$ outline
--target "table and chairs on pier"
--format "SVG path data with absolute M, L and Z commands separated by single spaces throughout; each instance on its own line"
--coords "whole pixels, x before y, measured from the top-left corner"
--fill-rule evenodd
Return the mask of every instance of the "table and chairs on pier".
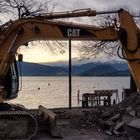
M 120 102 L 118 94 L 118 90 L 116 89 L 112 89 L 110 90 L 94 90 L 94 92 L 92 93 L 84 93 L 83 92 L 81 101 L 79 98 L 79 102 L 83 103 L 82 104 L 82 107 L 85 108 L 96 106 L 98 107 L 99 106 L 112 106 L 110 105 L 115 104 L 119 102 Z M 116 98 L 115 96 L 115 99 L 113 99 L 113 103 L 111 98 L 113 94 L 115 94 Z

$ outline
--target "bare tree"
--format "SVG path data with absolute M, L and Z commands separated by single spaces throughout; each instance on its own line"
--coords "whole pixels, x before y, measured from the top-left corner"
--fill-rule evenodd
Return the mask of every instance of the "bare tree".
M 119 42 L 115 41 L 107 41 L 109 42 L 101 41 L 85 41 L 80 43 L 79 43 L 77 47 L 78 48 L 80 57 L 85 58 L 95 58 L 100 55 L 98 54 L 104 53 L 104 55 L 113 57 L 112 56 L 117 54 L 117 49 L 119 45 Z M 91 19 L 92 24 L 96 24 L 97 25 L 101 28 L 111 27 L 112 25 L 117 31 L 119 27 L 119 24 L 117 14 L 112 14 L 110 15 L 98 16 L 97 20 L 96 21 L 93 17 L 93 19 Z
M 13 20 L 28 17 L 30 17 L 44 13 L 52 12 L 54 9 L 56 5 L 51 3 L 51 1 L 47 0 L 0 0 L 0 13 L 2 14 L 6 14 L 7 20 Z M 57 54 L 58 52 L 62 54 L 65 53 L 64 46 L 65 43 L 64 42 L 54 41 L 39 41 L 39 43 L 47 47 L 45 48 L 49 48 L 50 52 L 54 53 L 52 54 Z M 33 42 L 29 43 L 28 47 L 32 46 L 33 44 L 37 46 L 38 46 L 38 42 L 34 41 L 36 42 Z M 8 22 L 4 20 L 2 18 L 1 21 Z M 4 24 L 3 22 L 0 23 Z
M 5 1 L 1 0 L 0 1 L 0 7 L 2 7 L 3 11 L 9 13 L 14 14 L 12 15 L 16 15 L 16 18 L 20 18 L 33 15 L 38 13 L 47 12 L 49 11 L 49 2 L 48 0 L 44 0 L 40 1 L 36 0 L 32 1 L 33 0 L 3 0 Z M 10 18 L 12 18 L 11 16 Z

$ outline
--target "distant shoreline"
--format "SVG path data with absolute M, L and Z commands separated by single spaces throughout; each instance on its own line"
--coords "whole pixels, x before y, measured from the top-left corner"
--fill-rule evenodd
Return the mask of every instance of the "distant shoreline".
M 70 75 L 61 75 L 63 76 L 59 75 L 61 76 L 57 75 L 53 76 L 54 75 L 22 75 L 22 77 L 68 77 Z M 102 76 L 77 76 L 79 75 L 75 76 L 77 75 L 72 75 L 72 77 L 130 77 L 130 75 L 124 75 L 120 76 L 122 75 L 116 76 L 108 76 L 110 75 Z
M 130 75 L 130 72 L 126 64 L 124 63 L 113 63 L 115 64 L 109 63 L 88 63 L 78 66 L 72 66 L 72 70 L 71 75 L 73 76 L 77 76 L 100 77 L 126 77 Z M 38 64 L 32 63 L 23 62 L 20 64 L 19 73 L 21 70 L 21 74 L 20 72 L 19 75 L 26 76 L 68 76 L 69 74 L 69 67 L 65 67 L 61 66 L 62 67 L 55 66 L 51 66 Z

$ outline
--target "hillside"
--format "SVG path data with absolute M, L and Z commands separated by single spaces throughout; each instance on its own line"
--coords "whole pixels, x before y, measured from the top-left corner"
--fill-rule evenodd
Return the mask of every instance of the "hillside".
M 21 67 L 22 75 L 25 76 L 57 76 L 68 75 L 68 73 L 65 68 L 54 66 L 47 66 L 39 64 L 33 63 L 23 62 L 21 63 Z
M 117 71 L 110 73 L 109 73 L 106 75 L 113 76 L 130 76 L 130 71 L 129 70 L 125 70 L 123 71 Z
M 115 64 L 111 63 L 102 63 L 96 62 L 98 63 L 93 62 L 95 63 L 89 63 L 85 64 L 77 65 L 72 66 L 72 75 L 75 76 L 127 76 L 129 75 L 129 71 L 126 64 L 124 63 L 118 64 L 120 63 Z M 68 76 L 68 66 L 50 66 L 42 64 L 30 63 L 26 62 L 22 62 L 21 64 L 22 74 L 24 76 Z
M 89 62 L 81 64 L 77 63 L 78 64 L 73 63 L 75 64 L 72 63 L 72 74 L 75 75 L 80 75 L 85 72 L 98 66 L 103 65 L 108 65 L 113 67 L 118 71 L 124 71 L 128 70 L 128 68 L 127 64 L 123 62 L 118 62 L 115 61 L 111 62 L 103 62 L 105 63 L 99 62 Z M 42 64 L 47 66 L 49 65 L 54 66 L 59 65 L 59 66 L 64 68 L 67 69 L 68 72 L 68 61 L 67 63 L 65 62 L 66 63 L 62 62 L 56 62 L 52 63 L 44 63 Z
M 117 71 L 115 68 L 109 65 L 103 65 L 105 64 L 101 65 L 100 65 L 90 69 L 91 70 L 88 70 L 82 73 L 81 76 L 105 76 L 110 73 L 113 73 Z

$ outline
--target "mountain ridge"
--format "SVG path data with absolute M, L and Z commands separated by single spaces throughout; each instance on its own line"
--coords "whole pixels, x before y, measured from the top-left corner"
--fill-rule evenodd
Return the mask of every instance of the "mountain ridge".
M 73 65 L 72 68 L 72 75 L 75 76 L 111 76 L 109 75 L 115 76 L 116 73 L 116 76 L 120 75 L 125 76 L 129 76 L 129 72 L 128 67 L 126 64 L 127 63 L 110 63 L 92 62 L 94 63 L 90 62 L 89 63 L 78 65 Z M 51 66 L 44 64 L 33 63 L 27 62 L 20 62 L 21 67 L 22 71 L 22 75 L 25 76 L 68 76 L 69 69 L 68 66 L 60 66 L 54 65 L 56 66 Z

